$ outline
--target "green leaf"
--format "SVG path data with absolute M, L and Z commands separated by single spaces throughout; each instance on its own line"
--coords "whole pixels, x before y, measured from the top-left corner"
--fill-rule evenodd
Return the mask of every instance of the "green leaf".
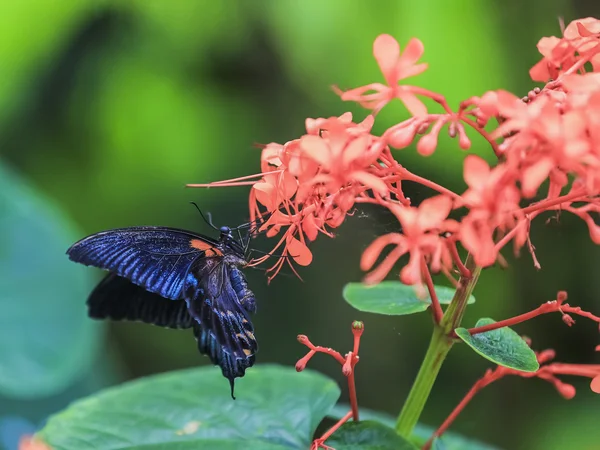
M 317 426 L 338 399 L 341 391 L 335 382 L 324 376 L 308 370 L 298 374 L 294 369 L 271 365 L 263 365 L 249 369 L 245 376 L 236 382 L 236 401 L 230 399 L 228 382 L 216 367 L 206 367 L 172 372 L 145 378 L 111 388 L 73 404 L 63 412 L 51 417 L 38 436 L 56 450 L 81 450 L 81 442 L 94 442 L 94 450 L 125 449 L 129 450 L 150 449 L 173 450 L 198 448 L 215 449 L 307 449 Z
M 473 439 L 467 438 L 459 434 L 452 432 L 446 432 L 442 437 L 437 439 L 438 448 L 442 448 L 445 450 L 499 450 L 498 448 Z M 359 408 L 359 417 L 363 420 L 371 420 L 379 422 L 389 427 L 395 428 L 396 418 L 386 413 L 373 410 L 366 408 Z M 435 428 L 418 423 L 413 432 L 411 439 L 416 446 L 423 446 L 435 431 Z M 329 412 L 328 417 L 335 419 L 339 419 L 345 415 L 350 409 L 349 404 L 338 404 Z
M 480 355 L 496 364 L 520 371 L 529 372 L 534 372 L 538 370 L 539 366 L 535 354 L 520 336 L 514 331 L 507 327 L 501 328 L 471 336 L 466 328 L 459 328 L 455 330 L 456 334 L 468 345 Z M 479 327 L 495 323 L 495 321 L 489 318 L 482 318 L 476 323 L 476 327 Z
M 383 281 L 381 283 L 371 286 L 360 283 L 348 283 L 343 290 L 343 295 L 346 301 L 356 309 L 360 311 L 388 315 L 407 315 L 425 311 L 431 305 L 431 299 L 429 295 L 422 299 L 417 296 L 414 287 L 406 285 L 398 281 Z M 441 304 L 449 304 L 453 298 L 455 290 L 444 286 L 434 286 L 436 293 Z M 475 302 L 475 298 L 471 295 L 467 303 L 471 304 Z
M 65 254 L 66 249 L 82 235 L 76 233 L 60 211 L 23 181 L 0 164 L 0 311 L 0 394 L 17 398 L 33 398 L 50 395 L 61 391 L 87 371 L 96 355 L 99 344 L 99 325 L 87 318 L 85 300 L 93 286 L 91 275 L 85 267 L 70 262 Z
M 397 434 L 394 429 L 376 421 L 347 422 L 326 441 L 327 445 L 333 447 L 337 450 L 417 450 L 417 447 Z

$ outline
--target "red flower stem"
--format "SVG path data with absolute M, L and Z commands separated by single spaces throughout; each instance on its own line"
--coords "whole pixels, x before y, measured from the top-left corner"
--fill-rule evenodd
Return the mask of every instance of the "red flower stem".
M 502 249 L 507 243 L 509 243 L 522 226 L 524 226 L 532 220 L 540 213 L 549 208 L 566 202 L 571 202 L 579 197 L 586 197 L 586 194 L 582 194 L 582 191 L 571 193 L 561 197 L 545 200 L 529 206 L 520 210 L 520 212 L 529 216 L 522 220 L 499 241 L 495 245 L 495 250 L 498 251 Z
M 350 411 L 344 416 L 335 424 L 320 437 L 317 441 L 324 442 L 347 421 L 352 417 L 352 411 Z
M 471 273 L 466 267 L 463 263 L 458 253 L 455 241 L 449 240 L 448 239 L 447 244 L 452 258 L 458 269 L 461 276 L 467 278 L 471 277 Z
M 441 322 L 443 315 L 443 311 L 441 307 L 440 303 L 434 288 L 433 280 L 424 256 L 422 256 L 421 261 L 421 270 L 424 277 L 431 300 L 431 309 L 433 317 L 435 324 L 439 324 Z
M 489 133 L 479 126 L 473 121 L 467 117 L 461 114 L 460 120 L 468 125 L 482 136 L 490 145 L 497 159 L 500 159 L 502 155 L 498 147 L 498 144 L 491 138 Z
M 353 345 L 353 350 L 352 352 L 354 356 L 355 354 L 354 358 L 358 358 L 358 354 L 360 346 L 360 339 L 362 334 L 362 330 L 358 331 L 353 329 L 354 340 Z
M 572 307 L 567 304 L 562 304 L 557 301 L 552 301 L 546 303 L 535 309 L 529 312 L 507 319 L 491 324 L 479 327 L 469 328 L 468 332 L 473 335 L 509 326 L 515 325 L 534 318 L 540 315 L 555 312 L 561 312 L 562 314 L 571 313 L 586 317 L 600 323 L 600 317 L 597 317 L 590 313 L 585 311 L 582 311 L 580 307 Z
M 433 434 L 424 446 L 422 450 L 428 450 L 430 449 L 434 439 L 440 436 L 447 431 L 447 430 L 477 393 L 484 388 L 501 377 L 502 376 L 493 376 L 496 374 L 489 372 L 491 376 L 485 376 L 477 381 L 471 388 L 461 401 Z
M 552 363 L 543 367 L 543 369 L 554 374 L 563 375 L 568 375 L 581 376 L 591 378 L 593 378 L 600 375 L 600 364 L 578 364 L 556 363 Z
M 335 359 L 341 364 L 344 365 L 346 361 L 344 357 L 338 352 L 330 348 L 326 348 L 321 346 L 314 346 L 307 336 L 302 335 L 298 337 L 299 342 L 306 346 L 311 350 L 318 352 L 327 354 L 331 356 Z
M 326 348 L 319 346 L 318 346 L 314 349 L 318 352 L 324 353 L 329 355 L 333 357 L 341 364 L 345 364 L 345 360 L 339 352 L 335 351 L 330 348 Z
M 201 188 L 224 187 L 248 186 L 256 184 L 259 180 L 254 180 L 250 181 L 230 182 L 225 181 L 223 182 L 216 182 L 201 184 L 186 184 L 185 187 L 194 188 Z
M 521 209 L 520 212 L 524 214 L 529 214 L 541 210 L 546 210 L 554 206 L 559 205 L 562 203 L 577 201 L 578 197 L 584 198 L 588 195 L 584 192 L 578 189 L 578 191 L 570 193 L 560 197 L 549 199 L 544 200 Z
M 204 187 L 223 186 L 230 185 L 230 183 L 236 183 L 241 181 L 250 180 L 263 177 L 266 173 L 259 173 L 257 174 L 253 174 L 231 179 L 218 181 L 210 183 L 198 184 L 186 184 L 186 187 Z M 270 174 L 281 173 L 284 171 L 280 169 L 281 170 L 275 170 L 267 173 Z M 259 181 L 260 180 L 256 180 L 252 183 Z M 236 184 L 232 184 L 233 186 L 238 185 Z
M 450 283 L 456 288 L 458 287 L 458 279 L 457 281 L 447 268 L 443 267 L 441 269 L 443 274 L 444 274 Z
M 357 398 L 356 391 L 355 383 L 354 366 L 348 378 L 349 400 L 350 400 L 351 410 L 352 417 L 354 421 L 359 421 L 359 414 Z
M 508 243 L 511 241 L 514 236 L 519 230 L 520 228 L 524 226 L 531 221 L 533 217 L 528 216 L 522 220 L 512 229 L 499 241 L 495 245 L 495 251 L 498 252 Z M 535 212 L 533 216 L 537 215 Z
M 548 310 L 545 306 L 549 304 L 545 304 L 529 312 L 507 319 L 491 324 L 479 327 L 476 327 L 468 329 L 469 334 L 473 335 L 486 332 L 505 327 L 508 327 L 525 321 L 530 320 L 542 314 L 550 312 L 554 312 L 559 309 Z
M 521 209 L 520 212 L 530 216 L 522 220 L 499 241 L 495 244 L 495 250 L 498 251 L 504 247 L 514 236 L 519 231 L 520 227 L 524 226 L 534 218 L 538 214 L 550 208 L 563 203 L 576 201 L 579 197 L 583 198 L 588 195 L 581 191 L 577 191 L 557 198 L 547 199 Z
M 498 148 L 498 145 L 483 128 L 479 126 L 469 118 L 464 116 L 464 111 L 460 111 L 459 113 L 455 113 L 449 106 L 445 97 L 429 90 L 415 86 L 411 86 L 411 91 L 415 94 L 421 95 L 430 98 L 437 103 L 439 103 L 449 116 L 457 117 L 476 131 L 489 143 L 496 157 L 499 159 L 502 155 Z

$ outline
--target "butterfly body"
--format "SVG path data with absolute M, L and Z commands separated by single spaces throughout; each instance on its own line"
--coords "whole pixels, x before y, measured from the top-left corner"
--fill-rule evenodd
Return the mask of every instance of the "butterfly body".
M 220 238 L 216 240 L 190 231 L 163 227 L 129 227 L 101 232 L 87 237 L 74 244 L 67 252 L 72 261 L 108 270 L 109 274 L 101 281 L 88 298 L 88 312 L 91 318 L 137 321 L 175 329 L 192 328 L 201 354 L 208 355 L 212 362 L 220 366 L 224 376 L 230 380 L 232 397 L 235 378 L 244 376 L 245 370 L 253 365 L 258 348 L 250 315 L 256 311 L 256 301 L 240 268 L 247 264 L 244 245 L 234 239 L 229 227 L 222 227 Z

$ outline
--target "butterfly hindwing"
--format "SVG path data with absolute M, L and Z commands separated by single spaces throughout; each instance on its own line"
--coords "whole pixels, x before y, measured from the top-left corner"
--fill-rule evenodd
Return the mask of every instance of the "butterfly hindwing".
M 209 356 L 212 362 L 220 366 L 224 376 L 230 380 L 233 395 L 233 387 L 235 378 L 244 376 L 245 370 L 253 365 L 258 348 L 249 314 L 254 308 L 254 296 L 247 286 L 242 273 L 234 266 L 215 258 L 207 258 L 193 264 L 187 277 L 184 290 L 185 299 L 188 305 L 188 312 L 195 319 L 194 330 L 200 352 Z
M 81 240 L 72 246 L 67 252 L 71 260 L 111 271 L 162 297 L 175 300 L 183 298 L 182 293 L 185 277 L 193 261 L 202 256 L 217 256 L 220 252 L 217 247 L 218 243 L 206 237 L 183 230 L 163 227 L 131 227 L 112 230 L 95 234 Z
M 148 291 L 141 287 L 134 284 L 128 280 L 113 273 L 109 273 L 97 286 L 90 295 L 87 302 L 89 317 L 96 319 L 104 319 L 138 321 L 163 327 L 179 329 L 191 328 L 194 322 L 187 310 L 187 303 L 183 300 L 170 300 Z

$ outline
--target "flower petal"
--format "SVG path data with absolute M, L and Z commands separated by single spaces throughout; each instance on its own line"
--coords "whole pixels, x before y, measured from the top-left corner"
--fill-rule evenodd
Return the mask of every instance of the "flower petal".
M 304 243 L 292 236 L 287 239 L 286 248 L 289 254 L 294 260 L 298 264 L 302 266 L 307 266 L 311 263 L 313 258 L 310 250 Z
M 400 99 L 411 114 L 416 117 L 422 117 L 427 115 L 427 108 L 423 102 L 414 94 L 410 91 L 406 89 L 402 89 L 397 93 L 397 98 Z
M 275 190 L 275 186 L 267 182 L 258 182 L 253 185 L 253 188 L 255 191 L 256 200 L 266 207 L 269 211 L 273 211 L 279 204 L 277 201 Z
M 397 245 L 405 239 L 400 233 L 390 233 L 377 238 L 365 249 L 361 257 L 360 264 L 361 270 L 366 271 L 371 269 L 379 257 L 382 250 L 388 245 L 396 244 Z
M 304 135 L 300 141 L 300 145 L 305 155 L 312 159 L 324 167 L 329 167 L 330 163 L 330 149 L 325 140 L 318 136 L 310 135 Z
M 463 176 L 466 183 L 469 187 L 479 191 L 483 189 L 490 174 L 490 169 L 486 161 L 475 155 L 469 155 L 465 158 L 464 165 Z
M 402 79 L 413 75 L 407 75 L 405 71 L 415 65 L 416 62 L 420 59 L 424 52 L 424 45 L 419 39 L 415 38 L 411 38 L 401 55 L 399 59 L 398 65 L 402 74 Z M 425 63 L 425 67 L 419 72 L 412 74 L 415 75 L 421 72 L 426 69 L 427 65 Z
M 345 148 L 343 152 L 342 158 L 343 166 L 346 167 L 366 153 L 367 148 L 369 144 L 370 135 L 361 135 L 348 143 Z
M 363 281 L 367 284 L 374 284 L 379 282 L 383 280 L 389 273 L 392 269 L 397 260 L 407 251 L 403 245 L 399 245 L 391 251 L 383 260 L 378 267 L 365 276 Z
M 521 184 L 524 197 L 533 197 L 536 193 L 539 187 L 545 180 L 554 166 L 553 161 L 549 158 L 544 158 L 523 170 L 522 171 L 522 175 Z
M 368 187 L 372 189 L 378 193 L 382 196 L 387 195 L 388 191 L 387 185 L 378 177 L 365 171 L 355 171 L 350 174 L 349 177 Z
M 401 269 L 400 275 L 400 279 L 403 283 L 407 285 L 411 285 L 420 284 L 421 280 L 421 252 L 414 248 L 411 252 L 409 262 L 406 266 Z
M 400 55 L 400 47 L 395 38 L 387 34 L 381 34 L 375 40 L 373 46 L 373 53 L 387 82 L 391 86 L 397 84 L 398 80 L 397 66 Z
M 417 223 L 421 230 L 424 231 L 434 228 L 438 228 L 447 217 L 452 208 L 452 200 L 446 196 L 441 195 L 424 200 L 418 207 L 418 212 Z

